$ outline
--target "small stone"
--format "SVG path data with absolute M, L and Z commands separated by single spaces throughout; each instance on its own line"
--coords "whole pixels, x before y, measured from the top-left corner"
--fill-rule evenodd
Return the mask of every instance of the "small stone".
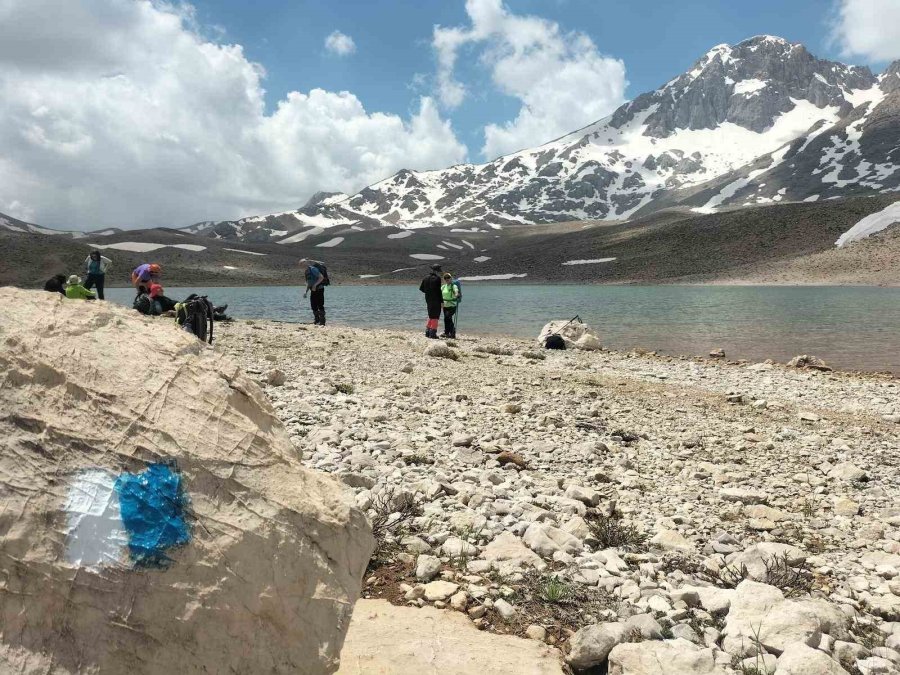
M 502 412 L 509 414 L 514 414 L 518 413 L 522 411 L 521 405 L 514 403 L 507 403 L 502 406 Z
M 856 516 L 859 512 L 859 504 L 846 497 L 839 497 L 834 502 L 833 508 L 836 515 L 849 517 Z
M 474 440 L 474 436 L 470 434 L 457 434 L 459 435 L 454 435 L 451 441 L 451 445 L 454 447 L 470 447 Z
M 509 621 L 515 616 L 516 610 L 510 603 L 502 599 L 494 600 L 494 608 L 504 621 Z
M 528 638 L 538 641 L 543 642 L 546 640 L 547 632 L 545 628 L 535 624 L 533 624 L 527 627 L 525 633 Z
M 476 606 L 469 608 L 467 612 L 470 618 L 475 619 L 480 619 L 486 614 L 487 608 L 482 605 L 476 605 Z
M 709 356 L 712 358 L 719 358 L 724 359 L 726 356 L 725 350 L 722 348 L 717 348 L 719 349 L 714 349 L 709 352 Z
M 526 460 L 520 455 L 516 453 L 508 451 L 503 451 L 496 456 L 496 461 L 500 463 L 501 467 L 507 464 L 512 464 L 520 468 L 525 468 L 527 465 Z
M 446 600 L 458 591 L 459 587 L 458 584 L 440 580 L 436 580 L 424 585 L 424 597 L 426 601 L 433 602 L 439 600 Z
M 441 566 L 441 562 L 437 557 L 423 554 L 418 556 L 416 563 L 416 568 L 415 573 L 416 579 L 422 582 L 429 582 L 439 573 Z
M 828 476 L 849 482 L 863 482 L 868 480 L 868 474 L 863 470 L 851 462 L 844 462 L 835 466 L 828 472 Z
M 451 596 L 449 601 L 450 605 L 454 610 L 459 611 L 465 611 L 466 607 L 468 603 L 468 595 L 464 592 L 460 591 Z
M 687 553 L 695 552 L 696 548 L 693 543 L 678 532 L 673 530 L 661 530 L 649 541 L 658 548 L 667 551 L 675 551 Z
M 766 493 L 762 491 L 739 488 L 724 488 L 718 493 L 723 500 L 732 502 L 736 502 L 749 505 L 765 503 L 768 498 Z
M 266 376 L 266 381 L 269 385 L 277 387 L 283 386 L 286 381 L 286 374 L 281 370 L 276 368 L 269 371 Z

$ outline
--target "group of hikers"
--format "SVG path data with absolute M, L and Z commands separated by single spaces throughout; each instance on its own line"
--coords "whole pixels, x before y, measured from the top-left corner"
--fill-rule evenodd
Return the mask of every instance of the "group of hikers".
M 60 293 L 66 297 L 72 299 L 92 300 L 97 299 L 104 300 L 105 275 L 112 268 L 112 261 L 108 258 L 101 255 L 99 251 L 95 250 L 90 252 L 83 265 L 86 276 L 84 280 L 77 274 L 68 275 L 58 274 L 47 281 L 44 286 L 45 291 Z M 90 290 L 96 287 L 96 291 Z
M 224 313 L 227 305 L 216 307 L 204 296 L 190 295 L 184 301 L 178 302 L 166 296 L 160 281 L 162 270 L 158 263 L 143 263 L 131 272 L 131 282 L 137 292 L 132 307 L 145 315 L 159 315 L 174 311 L 177 322 L 184 328 L 211 342 L 213 320 L 228 320 Z M 419 286 L 425 297 L 428 318 L 426 324 L 425 336 L 430 339 L 455 338 L 458 307 L 462 297 L 460 282 L 449 273 L 444 273 L 440 265 L 435 264 Z M 45 283 L 44 290 L 59 293 L 70 299 L 104 300 L 105 275 L 112 269 L 112 261 L 93 249 L 83 263 L 86 276 L 84 280 L 76 273 L 69 276 L 57 274 Z M 325 326 L 326 320 L 324 290 L 330 283 L 326 264 L 320 261 L 301 259 L 300 264 L 305 267 L 306 288 L 304 298 L 309 297 L 315 325 Z M 441 313 L 444 320 L 444 332 L 438 336 L 438 329 Z
M 462 296 L 460 282 L 449 273 L 444 273 L 440 265 L 431 265 L 431 273 L 423 279 L 420 285 L 420 290 L 425 296 L 428 318 L 426 325 L 425 337 L 432 339 L 456 337 L 456 314 Z M 439 337 L 437 331 L 442 311 L 444 320 L 444 331 Z
M 230 320 L 225 314 L 228 305 L 215 306 L 204 296 L 191 294 L 185 300 L 178 302 L 166 296 L 160 281 L 162 270 L 158 263 L 143 263 L 131 272 L 131 280 L 136 292 L 132 307 L 144 315 L 161 315 L 172 311 L 179 326 L 205 341 L 212 342 L 213 321 Z M 57 274 L 44 284 L 44 291 L 59 293 L 69 299 L 82 300 L 104 300 L 105 275 L 112 267 L 112 261 L 94 249 L 84 261 L 86 277 L 84 282 L 78 274 L 69 275 Z

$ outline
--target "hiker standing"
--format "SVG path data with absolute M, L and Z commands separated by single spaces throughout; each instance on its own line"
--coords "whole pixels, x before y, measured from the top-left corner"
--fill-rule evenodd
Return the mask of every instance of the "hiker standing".
M 432 265 L 430 274 L 424 278 L 420 285 L 420 291 L 425 294 L 425 298 L 428 315 L 425 336 L 432 339 L 438 339 L 437 331 L 439 319 L 441 313 L 443 300 L 441 289 L 441 279 L 440 274 L 442 271 L 441 265 Z
M 104 294 L 105 274 L 112 266 L 112 262 L 109 258 L 102 256 L 98 250 L 93 250 L 85 260 L 84 263 L 87 274 L 83 287 L 89 290 L 96 286 L 96 292 L 98 299 L 104 300 Z
M 443 275 L 443 283 L 441 287 L 443 315 L 444 315 L 444 332 L 440 337 L 451 338 L 456 338 L 456 332 L 454 322 L 454 316 L 456 312 L 459 297 L 458 288 L 449 272 Z
M 314 324 L 324 326 L 326 322 L 325 311 L 324 288 L 327 283 L 327 273 L 323 271 L 325 265 L 304 259 L 299 262 L 307 265 L 305 272 L 306 286 L 306 290 L 303 297 L 306 298 L 309 294 L 311 308 L 314 315 Z

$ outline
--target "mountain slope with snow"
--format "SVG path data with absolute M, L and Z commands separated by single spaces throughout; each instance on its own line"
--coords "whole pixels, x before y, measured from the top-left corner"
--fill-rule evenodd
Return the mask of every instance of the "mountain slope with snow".
M 482 165 L 462 165 L 432 172 L 401 171 L 339 204 L 351 210 L 403 227 L 490 225 L 495 228 L 511 225 L 586 219 L 621 220 L 678 204 L 708 210 L 724 206 L 771 201 L 815 199 L 866 191 L 886 191 L 900 189 L 897 103 L 900 62 L 878 78 L 865 68 L 818 60 L 801 45 L 770 36 L 757 36 L 733 46 L 719 45 L 708 52 L 685 74 L 619 108 L 612 116 L 540 147 L 515 153 Z M 792 170 L 802 165 L 810 170 L 797 178 Z M 763 177 L 776 179 L 765 189 Z

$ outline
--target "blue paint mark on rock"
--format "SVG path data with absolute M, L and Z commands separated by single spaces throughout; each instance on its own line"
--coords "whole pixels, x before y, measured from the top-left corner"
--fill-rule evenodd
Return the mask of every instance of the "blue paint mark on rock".
M 124 473 L 116 480 L 115 489 L 119 497 L 121 518 L 128 536 L 129 554 L 137 567 L 166 567 L 173 561 L 164 552 L 173 547 L 183 545 L 190 541 L 190 533 L 185 518 L 185 511 L 188 501 L 183 489 L 181 476 L 173 471 L 167 464 L 149 464 L 145 471 L 139 474 Z

